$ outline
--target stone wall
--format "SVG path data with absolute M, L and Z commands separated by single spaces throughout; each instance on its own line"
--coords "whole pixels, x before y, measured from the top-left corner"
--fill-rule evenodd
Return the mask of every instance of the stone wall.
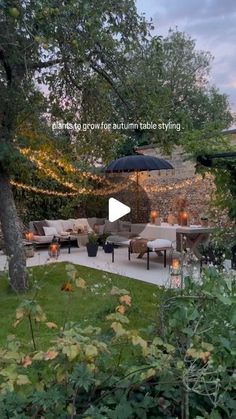
M 136 222 L 149 222 L 150 210 L 157 210 L 161 218 L 165 220 L 169 214 L 178 215 L 178 209 L 176 206 L 176 200 L 180 195 L 185 197 L 187 202 L 185 210 L 190 214 L 191 223 L 199 223 L 201 215 L 209 213 L 209 203 L 214 192 L 214 180 L 212 176 L 208 175 L 204 178 L 199 175 L 194 175 L 190 177 L 178 176 L 174 174 L 160 174 L 153 172 L 141 172 L 139 182 L 141 186 L 139 201 L 140 201 L 139 210 L 139 217 L 137 214 L 136 203 L 137 197 L 136 193 L 125 190 L 116 194 L 115 197 L 128 205 L 132 207 L 131 217 L 131 221 Z M 132 175 L 123 174 L 124 178 L 133 180 Z
M 187 202 L 186 210 L 190 213 L 192 223 L 198 223 L 201 215 L 209 214 L 209 204 L 214 194 L 215 187 L 213 177 L 208 173 L 204 178 L 196 174 L 195 163 L 187 159 L 181 147 L 176 147 L 172 152 L 171 156 L 163 155 L 157 147 L 151 146 L 144 146 L 137 149 L 138 154 L 150 155 L 163 158 L 170 162 L 174 168 L 174 171 L 148 172 L 144 172 L 140 174 L 140 183 L 146 192 L 146 197 L 143 196 L 141 216 L 143 221 L 148 221 L 148 215 L 145 211 L 145 200 L 149 199 L 151 209 L 159 211 L 160 216 L 164 219 L 172 212 L 175 216 L 178 210 L 174 207 L 177 195 L 185 196 Z M 231 144 L 236 147 L 236 130 L 228 131 L 231 136 Z M 133 218 L 138 217 L 134 210 Z M 216 221 L 220 223 L 221 220 Z

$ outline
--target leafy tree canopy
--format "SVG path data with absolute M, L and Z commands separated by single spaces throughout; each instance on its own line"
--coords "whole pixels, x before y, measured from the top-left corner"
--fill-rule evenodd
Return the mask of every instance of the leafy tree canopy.
M 162 39 L 154 37 L 149 43 L 132 58 L 132 70 L 128 74 L 126 83 L 130 86 L 125 92 L 130 101 L 135 105 L 135 121 L 152 121 L 158 123 L 173 123 L 181 125 L 181 130 L 152 130 L 135 133 L 136 143 L 141 144 L 155 142 L 167 150 L 171 149 L 174 144 L 178 144 L 185 133 L 203 129 L 207 125 L 212 123 L 225 128 L 231 124 L 233 119 L 231 114 L 228 100 L 226 94 L 221 94 L 215 86 L 211 86 L 208 79 L 212 57 L 210 52 L 198 51 L 194 40 L 182 32 L 170 30 L 168 36 Z M 119 152 L 129 153 L 131 149 L 125 144 Z

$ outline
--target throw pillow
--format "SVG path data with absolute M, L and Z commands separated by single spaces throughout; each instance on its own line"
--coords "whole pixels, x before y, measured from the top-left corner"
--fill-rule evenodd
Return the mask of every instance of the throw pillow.
M 73 230 L 73 225 L 75 224 L 76 220 L 74 219 L 70 219 L 66 220 L 62 220 L 62 224 L 63 228 L 64 231 Z
M 57 233 L 58 234 L 59 234 L 64 230 L 62 224 L 62 220 L 46 220 L 47 226 L 50 227 L 54 227 L 56 229 Z
M 54 227 L 43 227 L 45 236 L 54 236 L 58 234 L 56 228 Z
M 45 235 L 44 230 L 43 228 L 48 226 L 47 225 L 46 220 L 41 220 L 43 221 L 34 221 L 33 224 L 35 230 L 37 234 L 38 235 L 43 236 Z

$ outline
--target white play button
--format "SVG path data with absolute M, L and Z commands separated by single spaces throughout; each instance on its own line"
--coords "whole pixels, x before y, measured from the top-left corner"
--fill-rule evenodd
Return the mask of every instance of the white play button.
M 131 211 L 130 207 L 113 198 L 110 198 L 109 201 L 109 221 L 112 222 L 113 222 L 119 219 L 127 214 Z

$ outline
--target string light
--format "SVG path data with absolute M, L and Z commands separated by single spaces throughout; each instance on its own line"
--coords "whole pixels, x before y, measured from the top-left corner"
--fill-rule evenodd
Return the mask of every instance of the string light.
M 104 196 L 114 194 L 122 191 L 126 189 L 127 187 L 127 183 L 124 183 L 105 190 L 82 188 L 78 188 L 76 192 L 64 192 L 52 191 L 25 184 L 12 180 L 11 185 L 16 187 L 20 189 L 26 190 L 30 192 L 32 192 L 44 194 L 50 196 L 56 196 L 67 197 L 72 196 L 85 195 Z
M 122 181 L 115 185 L 113 176 L 112 182 L 111 180 L 103 175 L 96 175 L 90 172 L 82 171 L 71 164 L 59 158 L 52 157 L 49 153 L 41 150 L 32 150 L 29 148 L 18 148 L 22 155 L 28 157 L 30 161 L 36 165 L 40 171 L 44 173 L 49 177 L 53 179 L 66 188 L 70 189 L 70 192 L 64 192 L 52 191 L 21 183 L 14 181 L 10 183 L 18 188 L 37 193 L 39 193 L 51 196 L 65 197 L 81 195 L 89 195 L 104 196 L 114 194 L 129 188 L 130 181 L 136 182 L 135 175 L 130 173 L 123 177 Z M 174 190 L 178 190 L 192 185 L 202 181 L 202 175 L 198 175 L 191 179 L 185 179 L 173 185 L 148 185 L 144 183 L 141 185 L 143 190 L 148 193 L 162 193 Z M 71 181 L 64 181 L 64 179 L 51 168 L 45 166 L 45 162 L 49 163 L 53 163 L 65 171 L 65 172 L 75 174 L 84 180 L 91 181 L 95 181 L 100 184 L 102 184 L 102 188 L 80 187 L 75 183 Z M 214 177 L 210 174 L 206 174 L 205 178 L 213 181 Z
M 112 185 L 112 188 L 102 189 L 103 190 L 96 189 L 82 188 L 78 188 L 76 192 L 64 192 L 52 191 L 43 189 L 17 182 L 12 180 L 11 183 L 15 187 L 26 190 L 30 192 L 40 193 L 51 196 L 60 196 L 65 197 L 81 195 L 81 194 L 86 195 L 104 196 L 117 193 L 127 189 L 130 184 L 130 178 L 127 181 L 117 185 Z M 161 193 L 166 192 L 172 190 L 178 190 L 198 183 L 203 181 L 201 176 L 197 176 L 197 178 L 187 179 L 173 186 L 169 185 L 163 186 L 159 186 L 157 185 L 149 187 L 143 184 L 142 189 L 149 193 Z M 206 177 L 212 180 L 213 178 L 211 175 Z
M 30 192 L 40 193 L 51 196 L 66 196 L 64 197 L 71 196 L 76 196 L 79 194 L 76 192 L 72 192 L 62 193 L 64 192 L 51 191 L 31 186 L 11 180 L 11 185 L 16 187 L 20 189 L 26 190 Z
M 101 176 L 94 174 L 90 172 L 82 171 L 71 164 L 60 159 L 56 158 L 54 158 L 47 153 L 42 151 L 34 151 L 29 148 L 18 148 L 18 149 L 22 155 L 26 156 L 33 162 L 39 166 L 40 164 L 40 169 L 44 168 L 42 161 L 43 160 L 57 165 L 68 173 L 71 173 L 76 174 L 83 178 L 101 182 Z

